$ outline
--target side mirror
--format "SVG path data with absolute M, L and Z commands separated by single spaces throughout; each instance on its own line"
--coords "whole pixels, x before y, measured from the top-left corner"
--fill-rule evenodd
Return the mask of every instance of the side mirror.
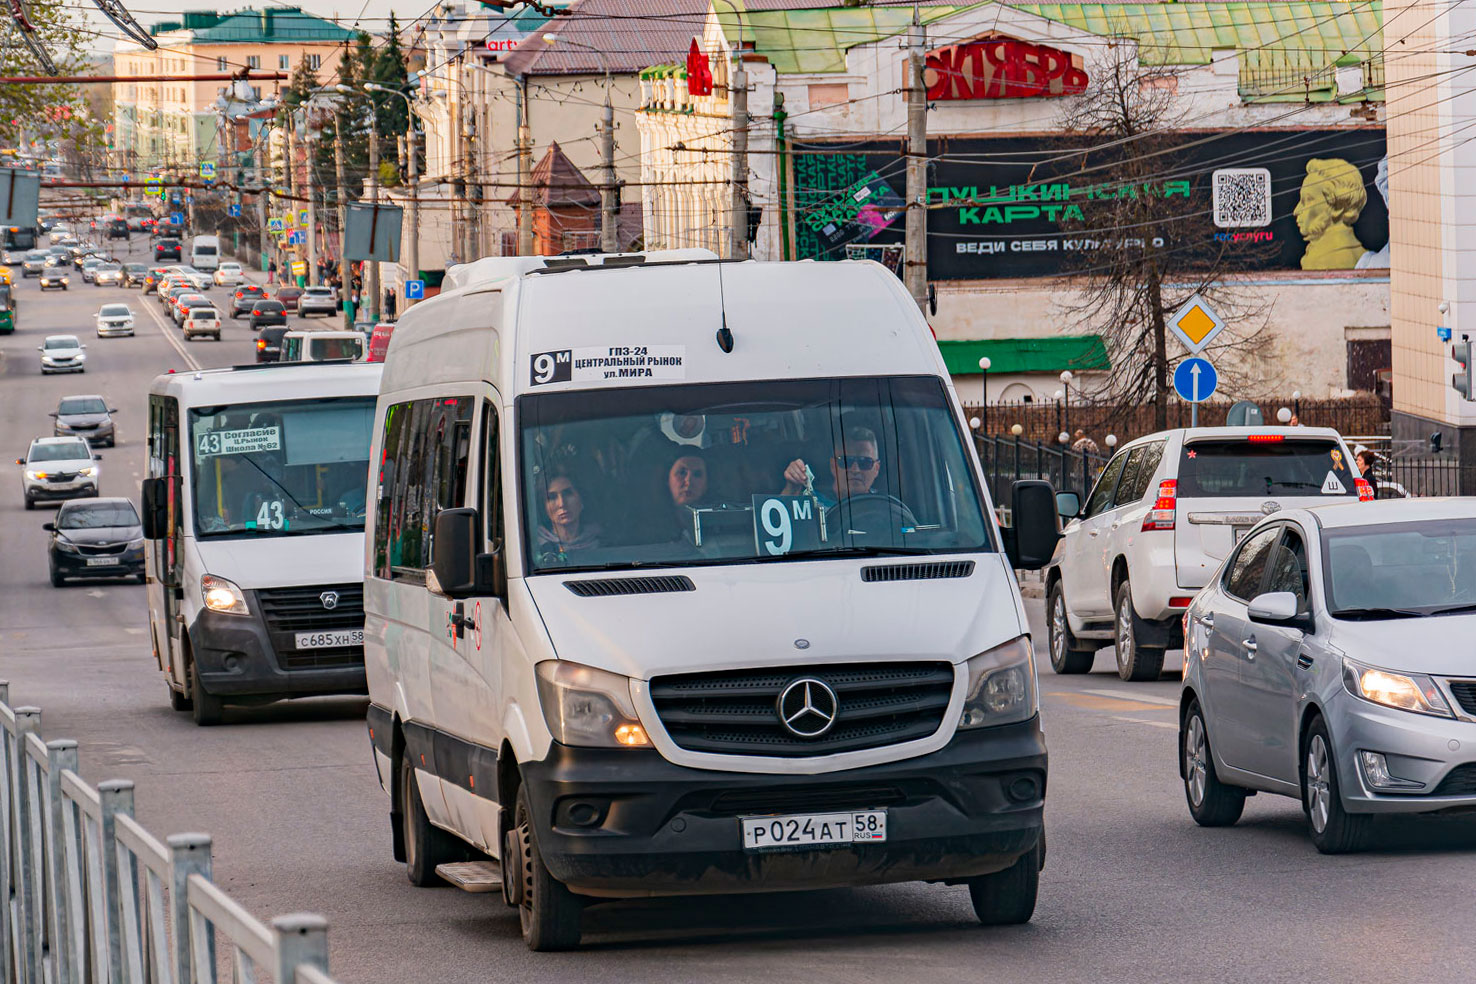
M 49 416 L 54 418 L 58 416 L 58 412 L 54 411 L 48 413 L 48 417 Z
M 145 538 L 152 540 L 164 539 L 167 534 L 168 516 L 167 478 L 148 478 L 141 482 L 142 513 L 141 520 Z
M 108 413 L 111 414 L 119 412 L 117 408 L 108 408 Z
M 1063 520 L 1075 518 L 1080 515 L 1082 507 L 1079 494 L 1072 491 L 1065 491 L 1055 493 L 1055 498 L 1057 513 Z
M 42 530 L 49 532 L 56 532 L 56 527 L 53 522 L 48 522 L 42 525 Z
M 1049 482 L 1038 480 L 1021 480 L 1013 483 L 1011 493 L 1012 526 L 1003 530 L 1006 553 L 1013 568 L 1038 571 L 1050 562 L 1061 535 L 1054 490 Z
M 464 597 L 475 593 L 476 581 L 475 544 L 479 521 L 478 510 L 468 508 L 455 508 L 441 510 L 436 517 L 432 547 L 432 571 L 442 593 L 452 597 Z
M 1299 629 L 1305 633 L 1315 632 L 1315 621 L 1310 612 L 1299 612 L 1296 595 L 1291 592 L 1269 592 L 1259 595 L 1250 602 L 1248 608 L 1248 617 L 1251 622 L 1262 624 L 1290 627 Z

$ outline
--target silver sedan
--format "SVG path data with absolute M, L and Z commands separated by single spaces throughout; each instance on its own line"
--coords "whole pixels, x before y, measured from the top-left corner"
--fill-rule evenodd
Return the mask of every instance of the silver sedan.
M 1234 824 L 1251 792 L 1277 793 L 1301 799 L 1313 842 L 1324 854 L 1356 850 L 1368 843 L 1372 815 L 1476 809 L 1476 659 L 1469 644 L 1476 630 L 1476 511 L 1470 499 L 1408 499 L 1273 512 L 1249 531 L 1185 614 L 1186 655 L 1180 718 L 1179 766 L 1191 815 L 1204 827 Z

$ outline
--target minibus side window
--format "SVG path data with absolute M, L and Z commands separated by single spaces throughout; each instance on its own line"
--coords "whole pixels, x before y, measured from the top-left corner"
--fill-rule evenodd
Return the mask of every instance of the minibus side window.
M 502 505 L 503 501 L 498 418 L 496 407 L 491 401 L 483 400 L 483 454 L 480 484 L 485 520 L 486 552 L 496 553 L 501 551 L 504 543 L 505 533 Z
M 390 578 L 423 582 L 429 564 L 435 519 L 440 509 L 458 507 L 465 499 L 470 449 L 472 398 L 426 399 L 394 407 L 398 419 L 386 418 L 386 450 L 390 448 L 391 431 L 400 428 L 393 465 L 386 463 L 392 475 L 388 490 L 387 551 Z
M 392 579 L 391 534 L 397 514 L 394 493 L 402 459 L 402 445 L 408 430 L 406 423 L 410 415 L 411 403 L 400 403 L 386 409 L 379 476 L 376 493 L 376 514 L 374 531 L 375 557 L 374 568 L 376 576 L 386 579 Z

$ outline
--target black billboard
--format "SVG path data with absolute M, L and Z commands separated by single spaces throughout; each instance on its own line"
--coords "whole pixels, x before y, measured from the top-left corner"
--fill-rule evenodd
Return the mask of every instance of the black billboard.
M 1083 137 L 934 138 L 928 145 L 928 277 L 933 280 L 1060 276 L 1089 267 L 1091 254 L 1127 243 L 1167 249 L 1186 259 L 1223 251 L 1231 268 L 1247 270 L 1328 270 L 1388 267 L 1387 162 L 1382 127 L 1328 130 L 1185 131 L 1153 146 L 1155 166 L 1133 168 L 1143 178 L 1125 184 L 1120 164 L 1123 147 L 1095 147 Z M 795 144 L 794 203 L 799 257 L 844 259 L 847 244 L 888 244 L 902 242 L 905 160 L 899 140 L 845 145 Z M 1120 195 L 1155 195 L 1168 206 L 1154 214 L 1196 217 L 1103 236 L 1101 210 Z M 1185 234 L 1201 238 L 1203 247 L 1172 240 Z

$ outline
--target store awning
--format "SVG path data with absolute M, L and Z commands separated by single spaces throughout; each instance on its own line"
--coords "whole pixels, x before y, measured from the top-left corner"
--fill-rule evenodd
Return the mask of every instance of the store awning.
M 990 374 L 1106 370 L 1112 367 L 1100 335 L 1080 335 L 1033 338 L 1005 338 L 982 340 L 940 341 L 938 345 L 950 375 L 980 375 L 979 361 L 983 356 L 991 359 Z

